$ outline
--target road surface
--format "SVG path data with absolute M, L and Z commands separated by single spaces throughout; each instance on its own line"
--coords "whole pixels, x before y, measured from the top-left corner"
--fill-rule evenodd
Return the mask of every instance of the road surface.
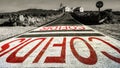
M 119 68 L 120 66 L 120 45 L 119 47 L 120 41 L 114 39 L 107 36 L 102 33 L 95 30 L 89 27 L 82 24 L 74 19 L 69 13 L 65 13 L 65 15 L 58 19 L 48 24 L 42 26 L 30 31 L 15 37 L 9 39 L 2 42 L 0 42 L 0 67 L 20 68 L 32 67 L 35 68 L 42 68 L 42 67 L 46 68 L 50 67 L 65 68 Z

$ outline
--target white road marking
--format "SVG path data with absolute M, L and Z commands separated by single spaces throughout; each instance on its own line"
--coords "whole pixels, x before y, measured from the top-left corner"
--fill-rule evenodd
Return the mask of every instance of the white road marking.
M 109 37 L 105 35 L 106 36 L 98 36 L 90 37 L 92 36 L 86 37 L 79 36 L 65 37 L 45 37 L 27 38 L 18 38 L 19 36 L 6 40 L 0 43 L 0 67 L 12 67 L 10 68 L 17 67 L 21 67 L 19 68 L 28 67 L 59 67 L 72 68 L 76 67 L 87 68 L 119 68 L 120 66 L 120 45 L 119 47 L 120 41 L 117 40 Z M 104 34 L 93 29 L 89 27 L 85 26 L 85 30 L 90 29 L 94 30 L 93 32 L 91 31 L 80 32 L 76 31 L 60 32 L 51 32 L 33 33 L 29 33 L 29 32 L 22 35 L 40 34 L 45 34 L 52 33 L 50 34 L 59 33 L 97 33 Z M 40 27 L 34 30 L 32 31 L 39 31 L 44 27 Z M 103 51 L 109 54 L 110 55 L 103 54 Z M 92 55 L 91 57 L 91 61 L 87 58 L 90 58 L 90 55 Z M 41 57 L 36 59 L 37 56 L 41 56 Z M 48 57 L 52 59 L 51 60 L 47 59 Z M 29 55 L 27 56 L 25 58 L 25 55 Z M 23 61 L 21 58 L 22 58 L 24 59 Z M 36 61 L 35 63 L 32 61 Z M 21 59 L 22 60 L 18 61 L 20 59 Z M 58 59 L 56 58 L 57 56 L 58 58 Z M 29 51 L 32 50 L 31 52 Z M 12 56 L 10 55 L 13 54 Z M 111 56 L 112 58 L 109 57 Z M 17 58 L 16 60 L 14 59 Z M 96 57 L 96 62 L 95 60 Z M 15 57 L 14 55 L 15 53 Z M 80 26 L 79 27 L 80 29 Z M 93 40 L 90 40 L 91 39 Z M 14 42 L 11 42 L 12 41 Z M 37 45 L 38 44 L 40 45 Z M 14 47 L 16 48 L 13 48 Z M 35 47 L 37 48 L 34 48 Z M 93 53 L 90 53 L 91 52 Z M 14 58 L 11 58 L 12 57 Z M 52 57 L 54 58 L 51 58 Z

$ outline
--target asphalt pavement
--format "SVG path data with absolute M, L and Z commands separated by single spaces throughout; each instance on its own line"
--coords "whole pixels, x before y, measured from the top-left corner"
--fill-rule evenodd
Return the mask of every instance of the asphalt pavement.
M 120 45 L 119 47 L 120 41 L 117 40 L 105 35 L 105 34 L 102 33 L 85 25 L 84 25 L 73 18 L 69 13 L 65 13 L 65 15 L 64 15 L 60 18 L 47 24 L 30 31 L 25 33 L 6 40 L 1 42 L 0 43 L 0 67 L 2 68 L 6 67 L 11 68 L 24 68 L 28 67 L 37 68 L 42 68 L 42 67 L 46 68 L 50 67 L 50 68 L 54 67 L 53 68 L 57 67 L 58 68 L 119 68 L 120 66 Z

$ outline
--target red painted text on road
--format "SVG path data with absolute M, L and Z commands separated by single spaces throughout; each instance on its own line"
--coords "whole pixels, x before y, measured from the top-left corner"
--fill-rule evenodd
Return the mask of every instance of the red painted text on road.
M 85 30 L 85 27 L 83 26 L 49 26 L 47 27 L 40 27 L 39 30 L 45 30 L 43 31 L 50 30 Z
M 109 42 L 106 41 L 102 39 L 95 37 L 88 37 L 88 41 L 81 37 L 71 37 L 71 39 L 69 39 L 69 42 L 71 43 L 67 43 L 67 37 L 63 37 L 60 42 L 53 42 L 56 40 L 53 36 L 52 38 L 33 38 L 35 39 L 29 38 L 19 38 L 15 40 L 10 41 L 3 45 L 0 45 L 0 57 L 1 57 L 12 51 L 14 51 L 6 58 L 6 62 L 11 63 L 21 63 L 25 61 L 32 53 L 34 53 L 35 50 L 42 45 L 44 45 L 41 43 L 45 43 L 43 48 L 41 49 L 32 62 L 34 63 L 38 63 L 41 58 L 46 52 L 45 52 L 49 47 L 51 44 L 53 48 L 56 47 L 57 47 L 61 48 L 60 53 L 60 55 L 58 56 L 46 56 L 45 61 L 44 59 L 44 63 L 66 63 L 66 56 L 67 58 L 66 51 L 66 44 L 69 44 L 70 46 L 70 48 L 71 52 L 78 61 L 85 64 L 91 65 L 96 64 L 99 58 L 98 59 L 97 54 L 95 50 L 92 46 L 94 45 L 90 44 L 95 42 L 93 41 L 97 41 L 96 40 L 100 42 L 106 46 L 109 46 L 113 50 L 119 53 L 120 53 L 120 49 L 114 45 Z M 80 46 L 87 46 L 88 49 L 90 54 L 87 58 L 80 55 L 78 51 L 76 50 L 75 45 Z M 16 54 L 21 50 L 25 48 L 25 46 L 29 46 L 29 44 L 31 44 L 35 42 L 35 41 L 39 41 L 36 44 L 31 47 L 31 48 L 25 55 L 21 56 L 17 56 Z M 115 62 L 120 63 L 120 58 L 114 56 L 110 54 L 106 51 L 102 50 L 101 53 L 104 56 Z M 81 45 L 75 44 L 76 40 L 79 41 L 80 44 L 81 40 L 83 44 L 84 42 L 84 45 Z M 17 42 L 19 43 L 15 44 L 13 43 Z M 13 44 L 15 45 L 13 46 L 11 46 L 12 43 Z M 47 42 L 45 41 L 48 40 Z M 98 46 L 100 45 L 95 45 Z

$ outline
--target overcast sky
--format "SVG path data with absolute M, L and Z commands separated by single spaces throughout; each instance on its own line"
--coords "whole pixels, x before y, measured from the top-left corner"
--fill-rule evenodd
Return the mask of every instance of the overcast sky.
M 0 0 L 0 12 L 10 12 L 17 11 L 25 9 L 33 8 L 44 9 L 58 9 L 61 2 L 62 4 L 63 2 L 63 5 L 71 7 L 75 7 L 80 6 L 84 7 L 85 10 L 97 10 L 96 6 L 95 5 L 97 1 L 100 1 L 98 0 Z M 100 8 L 103 10 L 107 8 L 110 8 L 116 11 L 117 10 L 119 10 L 120 12 L 120 0 L 100 0 L 104 2 L 104 4 L 103 8 Z

